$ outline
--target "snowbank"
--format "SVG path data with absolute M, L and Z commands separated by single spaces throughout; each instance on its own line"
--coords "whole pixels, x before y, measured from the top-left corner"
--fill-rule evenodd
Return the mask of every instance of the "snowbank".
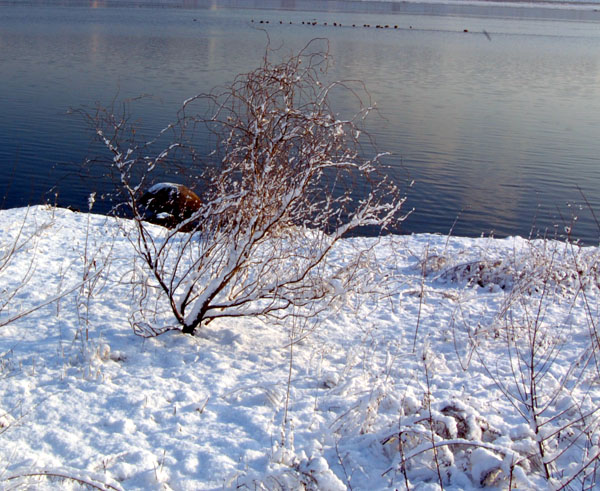
M 172 332 L 147 340 L 134 335 L 128 321 L 133 302 L 131 282 L 141 266 L 127 238 L 128 221 L 52 208 L 1 210 L 0 216 L 0 326 L 0 353 L 0 488 L 32 485 L 37 489 L 80 489 L 86 484 L 101 489 L 282 489 L 304 487 L 311 489 L 436 489 L 441 478 L 446 489 L 558 486 L 572 478 L 593 488 L 593 472 L 598 466 L 598 419 L 595 412 L 600 404 L 598 345 L 598 249 L 520 239 L 471 239 L 426 235 L 385 237 L 376 243 L 360 295 L 349 292 L 340 297 L 338 309 L 305 321 L 273 322 L 255 319 L 213 321 L 196 338 Z M 378 239 L 354 238 L 345 240 L 334 252 L 334 258 L 343 258 L 346 249 L 372 243 Z M 72 290 L 61 299 L 19 317 L 57 294 Z

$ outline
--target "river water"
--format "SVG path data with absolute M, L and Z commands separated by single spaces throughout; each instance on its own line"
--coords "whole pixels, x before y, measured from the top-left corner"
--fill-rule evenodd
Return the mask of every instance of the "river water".
M 327 78 L 363 80 L 379 111 L 366 125 L 381 151 L 391 152 L 385 161 L 392 176 L 407 191 L 407 209 L 416 209 L 402 226 L 402 233 L 432 232 L 474 236 L 484 234 L 505 235 L 561 234 L 577 215 L 573 235 L 589 243 L 598 242 L 599 232 L 592 211 L 600 212 L 600 14 L 593 5 L 571 4 L 552 9 L 540 4 L 455 4 L 279 0 L 261 1 L 240 0 L 136 1 L 33 0 L 0 2 L 0 206 L 9 207 L 48 201 L 85 210 L 89 192 L 97 191 L 99 196 L 112 186 L 101 168 L 82 168 L 81 163 L 96 152 L 83 119 L 68 109 L 93 108 L 96 103 L 106 105 L 142 95 L 147 96 L 130 107 L 131 117 L 149 135 L 171 122 L 182 100 L 208 90 L 258 66 L 264 54 L 267 36 L 282 56 L 304 46 L 312 38 L 327 38 L 333 63 Z M 94 211 L 106 212 L 112 204 L 99 199 Z M 376 24 L 391 26 L 376 30 Z M 344 98 L 337 101 L 344 110 Z

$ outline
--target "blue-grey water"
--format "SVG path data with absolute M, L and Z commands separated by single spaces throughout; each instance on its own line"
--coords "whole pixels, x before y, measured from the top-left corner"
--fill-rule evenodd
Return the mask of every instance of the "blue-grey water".
M 600 215 L 600 12 L 584 5 L 552 10 L 539 5 L 506 6 L 300 0 L 146 0 L 40 0 L 0 1 L 0 207 L 10 207 L 47 201 L 86 210 L 88 193 L 109 191 L 110 181 L 102 177 L 105 169 L 80 166 L 97 151 L 81 117 L 68 113 L 70 108 L 93 107 L 97 102 L 107 105 L 141 95 L 148 95 L 131 107 L 131 117 L 148 136 L 173 120 L 181 102 L 192 95 L 206 91 L 256 67 L 264 56 L 267 30 L 272 44 L 283 54 L 299 49 L 314 37 L 327 38 L 334 62 L 328 78 L 364 80 L 379 110 L 367 125 L 380 150 L 392 153 L 385 161 L 392 176 L 408 193 L 406 208 L 416 209 L 401 227 L 403 232 L 436 232 L 463 235 L 562 234 L 575 215 L 574 236 L 596 244 L 600 233 L 591 210 Z M 353 28 L 351 24 L 391 25 L 390 29 Z M 111 203 L 99 200 L 94 211 L 107 212 Z

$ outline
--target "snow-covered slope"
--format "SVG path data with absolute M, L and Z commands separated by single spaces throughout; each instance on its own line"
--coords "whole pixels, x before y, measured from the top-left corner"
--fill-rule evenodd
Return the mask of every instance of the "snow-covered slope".
M 0 488 L 79 489 L 86 483 L 100 489 L 349 489 L 437 489 L 441 478 L 445 489 L 551 487 L 575 478 L 572 484 L 594 487 L 593 475 L 598 466 L 598 409 L 600 401 L 598 346 L 598 249 L 519 239 L 470 239 L 425 235 L 379 238 L 364 274 L 363 293 L 340 295 L 338 308 L 308 320 L 292 319 L 280 323 L 255 318 L 213 321 L 194 338 L 173 331 L 148 340 L 134 335 L 128 320 L 136 300 L 131 287 L 132 276 L 141 265 L 124 233 L 131 227 L 127 221 L 47 207 L 0 211 L 0 392 Z M 333 253 L 333 259 L 343 258 L 346 249 L 372 244 L 378 239 L 346 238 Z M 20 317 L 60 293 L 72 290 L 61 299 Z

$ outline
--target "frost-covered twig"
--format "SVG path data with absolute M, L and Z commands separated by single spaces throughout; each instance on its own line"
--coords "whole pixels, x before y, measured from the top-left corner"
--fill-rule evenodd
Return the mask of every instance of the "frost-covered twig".
M 7 243 L 0 243 L 0 276 L 9 274 L 8 269 L 11 263 L 15 258 L 17 253 L 24 253 L 26 244 L 32 244 L 32 249 L 28 251 L 29 257 L 26 270 L 22 275 L 16 287 L 0 291 L 0 314 L 13 302 L 17 294 L 25 288 L 35 271 L 36 257 L 36 249 L 35 242 L 47 225 L 35 226 L 33 230 L 29 235 L 25 235 L 25 227 L 29 218 L 29 210 L 25 215 L 13 239 Z M 87 281 L 94 281 L 102 272 L 104 268 L 101 267 L 82 281 L 63 289 L 30 307 L 20 310 L 15 313 L 0 317 L 0 328 L 13 323 L 48 305 L 58 301 L 74 291 L 78 290 Z
M 71 472 L 66 470 L 42 470 L 38 471 L 31 471 L 15 474 L 2 478 L 2 481 L 10 481 L 21 480 L 29 478 L 39 478 L 41 477 L 56 478 L 69 481 L 72 481 L 90 488 L 102 491 L 106 491 L 110 490 L 117 491 L 122 491 L 122 488 L 101 481 L 101 480 L 92 478 L 88 476 L 76 476 L 75 472 Z
M 503 334 L 500 338 L 505 345 L 504 355 L 499 357 L 494 367 L 480 347 L 475 344 L 475 352 L 484 369 L 504 396 L 532 430 L 531 444 L 534 449 L 530 457 L 537 465 L 547 482 L 572 482 L 583 470 L 564 478 L 560 462 L 583 458 L 586 465 L 599 457 L 594 454 L 589 463 L 580 444 L 587 439 L 592 447 L 597 439 L 598 401 L 593 400 L 590 390 L 585 388 L 597 354 L 595 319 L 588 301 L 589 278 L 584 278 L 587 270 L 580 261 L 586 254 L 571 243 L 562 244 L 541 244 L 545 254 L 538 255 L 540 249 L 536 249 L 534 261 L 538 264 L 535 292 L 530 287 L 532 280 L 524 275 L 513 285 L 496 320 L 502 326 L 495 329 Z M 570 332 L 569 325 L 559 325 L 548 313 L 555 301 L 567 300 L 574 304 L 582 299 L 591 341 L 566 367 L 558 369 L 564 344 L 563 333 Z M 581 278 L 566 290 L 556 288 L 559 278 Z M 564 262 L 570 256 L 564 252 L 571 250 L 571 262 Z M 588 274 L 597 275 L 595 266 Z M 556 276 L 559 267 L 565 275 Z M 521 281 L 527 284 L 526 289 L 520 286 Z

